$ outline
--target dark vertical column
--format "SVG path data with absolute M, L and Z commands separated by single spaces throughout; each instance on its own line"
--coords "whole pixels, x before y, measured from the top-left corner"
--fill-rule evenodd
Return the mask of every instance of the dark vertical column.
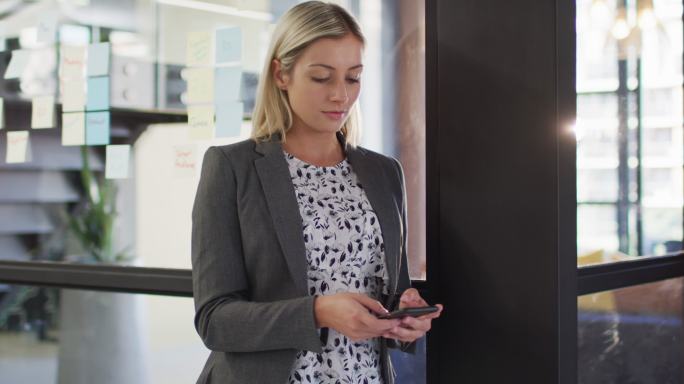
M 443 318 L 436 322 L 428 339 L 428 383 L 576 383 L 576 245 L 575 139 L 569 129 L 575 117 L 575 2 L 479 0 L 428 0 L 426 15 L 427 170 L 428 236 L 427 284 L 433 300 L 446 304 Z

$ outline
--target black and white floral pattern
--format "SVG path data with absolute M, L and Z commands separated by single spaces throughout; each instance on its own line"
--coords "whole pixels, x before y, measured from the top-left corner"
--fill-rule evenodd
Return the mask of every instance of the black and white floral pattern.
M 285 152 L 303 223 L 303 230 L 308 266 L 308 286 L 310 295 L 329 295 L 341 292 L 351 292 L 364 293 L 379 300 L 381 293 L 387 294 L 388 278 L 385 267 L 384 244 L 378 220 L 354 172 L 346 159 L 333 166 L 320 167 L 309 164 Z M 378 338 L 355 343 L 333 329 L 329 329 L 328 339 L 322 354 L 306 351 L 299 351 L 287 383 L 374 384 L 383 383 L 380 373 L 380 348 Z

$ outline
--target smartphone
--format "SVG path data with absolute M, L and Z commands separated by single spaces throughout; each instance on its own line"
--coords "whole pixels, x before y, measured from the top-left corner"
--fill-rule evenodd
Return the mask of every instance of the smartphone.
M 376 316 L 381 319 L 392 319 L 401 318 L 407 316 L 417 317 L 431 313 L 436 312 L 440 309 L 436 306 L 428 306 L 424 307 L 420 307 L 406 308 L 398 310 L 382 315 Z

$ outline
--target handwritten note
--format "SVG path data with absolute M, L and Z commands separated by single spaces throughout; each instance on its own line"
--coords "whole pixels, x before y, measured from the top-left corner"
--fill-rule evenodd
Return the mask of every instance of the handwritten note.
M 6 163 L 22 163 L 30 161 L 29 148 L 29 131 L 23 130 L 25 131 L 7 131 L 7 140 Z
M 55 97 L 50 95 L 51 96 L 41 96 L 33 98 L 32 105 L 32 113 L 31 128 L 38 129 L 53 128 L 55 124 L 54 116 L 55 106 Z
M 85 137 L 85 113 L 81 112 L 76 112 L 74 113 L 66 113 L 62 114 L 62 145 L 67 146 L 76 146 L 85 145 L 86 142 Z
M 80 80 L 64 80 L 60 81 L 61 86 L 62 104 L 62 111 L 66 112 L 83 111 L 86 103 L 86 85 L 85 81 L 78 79 Z
M 29 62 L 31 55 L 31 51 L 27 50 L 13 50 L 10 62 L 5 72 L 4 77 L 6 79 L 14 79 L 22 77 L 23 74 Z
M 237 62 L 241 62 L 242 52 L 242 38 L 241 29 L 238 27 L 230 27 L 216 30 L 216 42 L 215 49 L 216 63 L 219 64 Z
M 243 103 L 239 102 L 233 102 L 225 104 L 216 107 L 216 118 L 215 137 L 235 137 L 240 136 L 243 117 Z
M 183 74 L 187 82 L 187 91 L 185 100 L 186 104 L 209 103 L 213 101 L 214 93 L 214 68 L 187 68 L 183 70 Z
M 129 169 L 130 145 L 108 145 L 106 148 L 106 156 L 105 177 L 108 179 L 122 179 L 128 177 Z
M 88 86 L 86 110 L 91 111 L 105 110 L 109 109 L 110 102 L 109 95 L 110 97 L 109 79 L 108 75 L 103 77 L 88 77 Z
M 213 35 L 208 31 L 197 31 L 193 32 L 190 32 L 187 37 L 186 52 L 186 66 L 208 66 L 213 64 Z
M 86 113 L 86 145 L 108 145 L 110 142 L 110 114 L 107 110 L 106 112 L 90 112 Z
M 189 139 L 204 140 L 213 138 L 214 130 L 214 109 L 213 105 L 201 105 L 197 106 L 188 106 Z
M 70 46 L 61 46 L 60 53 L 60 63 L 59 74 L 62 79 L 83 79 L 85 76 L 85 70 L 87 47 L 85 46 Z
M 241 81 L 242 75 L 242 69 L 239 67 L 219 67 L 215 69 L 214 94 L 214 98 L 216 105 L 224 105 L 239 100 L 240 96 Z
M 110 43 L 96 43 L 88 46 L 87 63 L 87 76 L 91 77 L 94 76 L 105 76 L 109 74 L 110 64 Z
M 191 144 L 184 145 L 178 145 L 173 147 L 173 174 L 177 177 L 182 178 L 195 176 L 197 157 L 197 149 L 195 145 Z

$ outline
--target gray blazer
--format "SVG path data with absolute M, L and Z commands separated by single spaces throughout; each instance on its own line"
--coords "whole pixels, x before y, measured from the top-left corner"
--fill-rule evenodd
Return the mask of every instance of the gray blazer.
M 301 219 L 288 168 L 278 136 L 273 140 L 257 144 L 252 139 L 225 146 L 211 147 L 206 151 L 192 213 L 192 272 L 195 309 L 195 327 L 205 345 L 211 352 L 197 383 L 258 384 L 285 384 L 299 349 L 322 353 L 324 331 L 319 337 L 314 318 L 313 297 L 307 293 L 307 266 Z M 390 294 L 382 300 L 386 308 L 395 310 L 399 295 L 410 286 L 406 253 L 406 213 L 403 171 L 396 160 L 360 147 L 353 148 L 346 144 L 342 135 L 338 133 L 338 139 L 345 149 L 347 157 L 378 217 L 384 239 Z M 388 348 L 399 348 L 406 352 L 415 353 L 415 343 L 398 343 L 392 339 L 381 338 L 381 373 L 387 384 L 393 384 L 395 374 L 389 358 Z

